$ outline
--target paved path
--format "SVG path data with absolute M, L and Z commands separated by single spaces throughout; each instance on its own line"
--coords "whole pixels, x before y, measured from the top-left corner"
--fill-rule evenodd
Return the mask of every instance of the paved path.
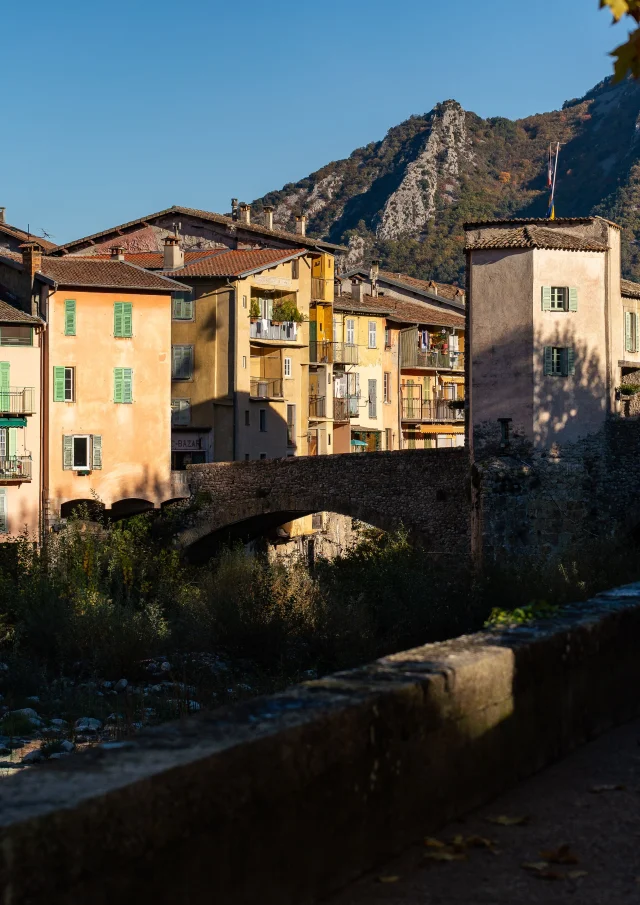
M 534 905 L 615 905 L 640 904 L 640 720 L 601 737 L 462 820 L 450 824 L 435 836 L 440 841 L 450 842 L 455 836 L 477 836 L 494 841 L 499 854 L 482 847 L 415 847 L 330 900 L 330 905 Z M 495 816 L 511 818 L 528 817 L 525 825 L 497 825 L 487 819 Z M 556 852 L 559 861 L 577 859 L 577 863 L 554 863 L 539 852 Z M 426 856 L 445 851 L 445 857 L 461 857 L 466 860 L 438 861 Z M 524 869 L 522 863 L 533 863 L 536 868 Z

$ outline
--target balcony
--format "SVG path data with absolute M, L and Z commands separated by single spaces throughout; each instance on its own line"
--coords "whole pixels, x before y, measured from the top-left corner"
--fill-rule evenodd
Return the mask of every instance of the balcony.
M 5 415 L 23 415 L 32 414 L 35 410 L 35 390 L 31 387 L 23 387 L 21 388 L 11 388 L 7 390 L 0 391 L 0 414 Z
M 32 460 L 30 456 L 12 456 L 10 457 L 0 457 L 0 483 L 8 481 L 14 481 L 19 482 L 32 480 Z
M 283 378 L 250 378 L 250 397 L 260 399 L 283 398 Z
M 323 396 L 309 396 L 309 418 L 319 419 L 326 417 L 326 398 Z
M 457 406 L 462 400 L 440 399 L 423 401 L 419 398 L 402 398 L 402 420 L 417 422 L 457 422 L 464 421 L 465 417 L 464 409 Z
M 464 352 L 442 352 L 434 350 L 424 350 L 416 348 L 403 348 L 401 358 L 401 368 L 419 367 L 452 370 L 464 370 Z
M 266 318 L 262 318 L 250 323 L 250 338 L 259 340 L 289 343 L 293 343 L 298 341 L 298 324 L 295 322 L 274 322 Z
M 327 303 L 331 303 L 334 298 L 334 291 L 333 280 L 322 279 L 313 277 L 311 279 L 311 296 L 312 300 Z
M 340 342 L 322 341 L 310 342 L 310 354 L 309 359 L 311 363 L 358 364 L 358 345 Z

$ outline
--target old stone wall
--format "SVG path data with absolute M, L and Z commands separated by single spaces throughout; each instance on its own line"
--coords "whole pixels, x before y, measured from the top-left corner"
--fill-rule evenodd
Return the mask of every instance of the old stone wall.
M 470 518 L 471 506 L 468 451 L 461 449 L 435 449 L 276 459 L 253 462 L 219 463 L 191 466 L 188 473 L 191 489 L 201 507 L 193 526 L 182 534 L 182 545 L 188 546 L 225 527 L 251 520 L 256 524 L 275 526 L 303 514 L 318 512 L 333 512 L 352 517 L 385 530 L 392 530 L 403 525 L 418 538 L 430 552 L 467 554 L 470 549 Z

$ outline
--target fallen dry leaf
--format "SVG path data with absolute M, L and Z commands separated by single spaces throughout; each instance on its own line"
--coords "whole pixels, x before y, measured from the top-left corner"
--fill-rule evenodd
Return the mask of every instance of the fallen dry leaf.
M 539 878 L 549 880 L 564 880 L 564 875 L 563 874 L 550 868 L 548 862 L 544 861 L 538 862 L 524 862 L 521 866 Z
M 395 883 L 399 881 L 400 877 L 396 875 L 391 875 L 387 876 L 382 876 L 378 877 L 378 882 L 382 883 L 387 884 Z
M 522 868 L 530 871 L 539 872 L 544 870 L 548 868 L 549 866 L 548 862 L 544 861 L 538 862 L 525 862 L 521 864 Z
M 435 848 L 437 849 L 442 848 L 446 848 L 446 844 L 438 839 L 431 837 L 425 837 L 424 841 L 424 845 L 429 848 Z
M 598 794 L 599 793 L 615 791 L 622 791 L 626 789 L 626 786 L 623 784 L 604 784 L 602 785 L 597 785 L 590 788 L 590 792 Z
M 465 841 L 468 847 L 494 849 L 495 841 L 488 838 L 475 835 L 467 837 Z
M 567 873 L 567 877 L 573 880 L 581 878 L 588 875 L 588 871 L 578 870 L 570 871 Z
M 530 822 L 530 817 L 526 815 L 521 816 L 495 815 L 486 818 L 488 822 L 499 825 L 506 826 L 516 826 L 525 825 Z
M 465 853 L 441 849 L 435 849 L 437 850 L 430 851 L 424 854 L 423 859 L 426 860 L 447 862 L 454 861 L 460 861 L 467 860 L 467 857 Z
M 540 856 L 548 862 L 567 865 L 572 864 L 578 864 L 580 859 L 572 852 L 568 844 L 563 844 L 556 850 L 541 851 Z

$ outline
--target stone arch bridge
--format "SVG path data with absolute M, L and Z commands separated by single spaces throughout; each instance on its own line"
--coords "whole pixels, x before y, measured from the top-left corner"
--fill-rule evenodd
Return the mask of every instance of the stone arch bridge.
M 248 538 L 307 514 L 322 511 L 334 512 L 353 517 L 385 530 L 392 530 L 402 525 L 430 552 L 462 555 L 470 553 L 470 532 L 471 510 L 469 453 L 464 449 L 433 449 L 306 457 L 295 457 L 247 462 L 191 465 L 188 472 L 191 491 L 202 506 L 193 525 L 182 533 L 178 543 L 194 553 L 204 553 L 215 537 L 230 533 Z

